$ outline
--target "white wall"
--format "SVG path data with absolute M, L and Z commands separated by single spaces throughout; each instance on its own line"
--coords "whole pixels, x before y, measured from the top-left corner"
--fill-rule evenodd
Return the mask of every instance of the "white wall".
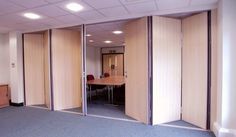
M 214 133 L 219 137 L 236 137 L 236 82 L 236 44 L 236 26 L 235 28 L 236 20 L 236 0 L 220 0 L 218 10 L 218 31 L 219 29 L 218 38 L 219 45 L 218 54 L 218 76 L 217 107 L 217 120 L 214 125 L 215 126 Z
M 87 74 L 92 74 L 96 77 L 94 78 L 99 78 L 101 74 L 101 63 L 100 48 L 96 47 L 88 46 L 86 48 L 86 68 Z
M 10 72 L 9 67 L 10 69 L 9 62 L 10 58 L 9 57 L 9 38 L 8 34 L 0 34 L 0 84 L 9 84 L 10 80 Z
M 11 101 L 14 103 L 20 103 L 24 102 L 23 82 L 23 63 L 22 46 L 22 37 L 21 33 L 15 32 L 10 32 L 9 35 L 9 40 L 10 66 L 10 78 L 11 96 Z

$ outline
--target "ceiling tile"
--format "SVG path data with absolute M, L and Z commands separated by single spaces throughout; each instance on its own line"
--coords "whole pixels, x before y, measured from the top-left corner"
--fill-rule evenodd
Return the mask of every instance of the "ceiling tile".
M 53 3 L 60 2 L 64 0 L 45 0 L 46 2 Z
M 125 5 L 130 13 L 142 13 L 149 12 L 157 10 L 157 9 L 156 5 L 154 1 L 149 1 L 151 2 L 140 3 L 128 5 Z
M 23 24 L 10 24 L 6 26 L 8 27 L 18 31 L 22 31 L 30 28 L 32 28 L 28 26 Z
M 155 1 L 153 0 L 119 0 L 123 3 L 122 4 L 126 5 L 133 4 L 146 2 L 151 1 Z
M 74 12 L 66 8 L 66 5 L 72 2 L 78 3 L 79 4 L 83 6 L 83 10 L 81 12 L 89 11 L 90 10 L 95 10 L 87 4 L 81 0 L 65 0 L 65 1 L 57 3 L 56 5 L 64 10 L 69 12 L 72 13 L 80 13 L 78 12 Z
M 6 33 L 12 30 L 12 28 L 2 27 L 0 27 L 0 33 Z
M 102 30 L 102 28 L 98 27 L 99 26 L 92 24 L 94 25 L 86 25 L 86 29 L 89 30 L 93 31 L 94 30 L 99 31 L 97 30 Z
M 44 5 L 48 4 L 49 3 L 43 0 L 8 0 L 18 5 L 22 6 L 26 8 L 31 8 Z
M 46 24 L 46 25 L 54 27 L 57 26 L 63 25 L 63 22 L 61 22 L 55 19 L 51 18 L 48 18 L 43 20 L 37 21 L 40 23 Z
M 109 31 L 109 33 L 110 33 L 115 30 L 120 30 L 122 29 L 118 27 L 120 26 L 118 26 L 114 23 L 113 25 L 107 25 L 102 27 L 103 30 Z
M 84 0 L 84 1 L 93 7 L 97 9 L 106 8 L 110 7 L 121 6 L 121 4 L 119 0 Z
M 79 13 L 76 13 L 74 14 L 84 19 L 85 20 L 91 20 L 104 18 L 104 16 L 98 12 L 94 10 L 92 11 L 87 11 Z
M 87 37 L 87 44 L 91 46 L 96 46 L 100 47 L 109 46 L 121 46 L 124 41 L 124 36 L 123 34 L 119 35 L 116 35 L 112 33 L 112 31 L 117 29 L 119 30 L 123 30 L 123 26 L 126 24 L 123 22 L 128 22 L 126 21 L 121 21 L 117 22 L 112 22 L 96 24 L 92 25 L 88 25 L 86 28 L 88 33 L 93 35 L 91 37 Z M 110 44 L 105 44 L 104 41 L 106 40 L 110 40 L 113 42 Z M 92 43 L 88 41 L 92 39 L 94 42 Z
M 9 15 L 1 16 L 0 19 L 0 24 L 13 24 L 22 23 L 29 22 L 29 19 L 27 19 L 23 17 L 19 14 L 7 14 Z
M 98 10 L 101 12 L 106 16 L 109 17 L 115 16 L 119 16 L 123 15 L 128 14 L 127 10 L 122 6 L 118 6 L 120 7 L 107 8 Z
M 81 23 L 83 20 L 81 18 L 74 15 L 66 15 L 64 16 L 56 17 L 57 20 L 67 24 L 69 24 L 72 23 L 70 24 L 75 23 Z
M 70 14 L 70 13 L 58 7 L 51 5 L 47 6 L 45 6 L 33 9 L 32 11 L 33 11 L 37 12 L 46 16 L 53 17 L 61 16 L 65 15 Z
M 11 13 L 23 10 L 26 9 L 24 7 L 16 5 L 12 3 L 7 0 L 0 0 L 0 15 L 5 15 L 3 14 Z
M 47 28 L 50 27 L 49 25 L 41 23 L 42 22 L 36 22 L 38 23 L 34 22 L 31 22 L 23 24 L 29 27 L 30 30 L 30 28 L 33 29 Z
M 190 4 L 190 0 L 156 0 L 159 11 L 160 10 L 175 9 L 179 8 L 186 7 Z
M 218 0 L 191 0 L 191 5 L 199 5 L 210 4 L 214 4 L 218 2 Z

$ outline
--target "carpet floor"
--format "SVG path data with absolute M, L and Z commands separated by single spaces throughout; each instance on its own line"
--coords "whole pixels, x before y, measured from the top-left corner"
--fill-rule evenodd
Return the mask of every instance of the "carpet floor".
M 76 107 L 78 108 L 65 109 L 64 110 L 64 111 L 68 111 L 78 113 L 82 113 L 82 108 L 80 107 Z
M 9 107 L 0 109 L 0 136 L 3 137 L 215 137 L 212 132 L 205 131 L 201 131 L 169 127 L 157 126 L 151 126 L 139 123 L 121 121 L 99 118 L 87 116 L 81 116 L 77 114 L 73 114 L 60 112 L 50 111 L 48 110 L 29 107 Z
M 116 118 L 122 119 L 133 120 L 135 120 L 129 117 L 130 116 L 125 115 L 125 107 L 121 105 L 116 106 L 114 105 L 106 104 L 102 104 L 90 103 L 92 104 L 88 104 L 88 114 L 96 115 L 101 116 Z
M 181 120 L 177 120 L 177 121 L 170 122 L 168 123 L 164 123 L 168 125 L 179 126 L 184 127 L 195 128 L 199 128 L 200 130 L 200 127 L 194 125 L 185 121 Z

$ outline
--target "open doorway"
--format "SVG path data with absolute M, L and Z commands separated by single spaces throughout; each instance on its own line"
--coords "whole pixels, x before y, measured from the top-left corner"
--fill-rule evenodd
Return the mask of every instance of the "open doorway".
M 87 50 L 86 53 L 86 75 L 87 79 L 86 83 L 87 89 L 84 90 L 87 96 L 87 102 L 84 107 L 88 110 L 84 113 L 91 116 L 136 122 L 141 122 L 147 124 L 150 122 L 149 113 L 149 90 L 148 51 L 148 20 L 147 16 L 142 18 L 132 19 L 123 21 L 111 22 L 98 24 L 86 25 L 86 42 L 85 46 Z M 122 63 L 124 67 L 122 72 Z M 104 60 L 104 65 L 101 64 Z
M 125 114 L 125 89 L 124 66 L 125 60 L 124 56 L 125 52 L 125 37 L 124 30 L 125 26 L 128 21 L 118 21 L 114 22 L 104 23 L 99 24 L 87 25 L 86 28 L 86 52 L 87 90 L 87 114 L 100 117 L 116 119 L 125 120 L 135 120 Z
M 149 122 L 148 113 L 148 58 L 147 17 L 136 19 L 89 25 L 86 26 L 86 39 L 87 57 L 86 62 L 87 74 L 87 99 L 88 105 L 87 109 L 88 115 L 93 116 L 129 121 L 139 121 L 147 124 Z

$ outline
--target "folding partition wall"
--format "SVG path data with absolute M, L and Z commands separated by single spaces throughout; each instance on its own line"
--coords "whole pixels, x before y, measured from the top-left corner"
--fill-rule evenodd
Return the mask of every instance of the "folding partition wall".
M 46 105 L 49 109 L 50 107 L 50 88 L 49 63 L 50 59 L 49 58 L 49 36 L 48 31 L 43 31 L 45 32 L 39 32 L 24 34 L 24 66 L 25 88 L 25 102 L 27 106 L 32 105 Z
M 207 120 L 207 103 L 208 69 L 208 21 L 207 12 L 206 12 L 196 15 L 183 19 L 182 29 L 183 31 L 183 51 L 182 82 L 182 119 L 188 122 L 198 126 L 205 129 Z
M 53 91 L 54 105 L 54 109 L 57 110 L 61 110 L 75 108 L 80 108 L 82 105 L 82 62 L 81 39 L 81 35 L 80 31 L 76 30 L 66 29 L 53 29 L 51 32 L 51 38 L 52 61 Z
M 188 17 L 182 20 L 155 16 L 153 18 L 153 99 L 153 124 L 158 124 L 165 123 L 177 120 L 183 120 L 202 128 L 206 129 L 207 121 L 207 112 L 208 68 L 208 19 L 207 12 L 206 12 Z
M 153 112 L 152 115 L 153 124 L 159 124 L 182 119 L 188 122 L 205 129 L 207 121 L 207 101 L 208 79 L 208 17 L 206 12 L 191 16 L 184 19 L 174 19 L 163 17 L 153 16 L 152 21 L 152 39 L 149 39 L 148 22 L 146 17 L 129 21 L 125 27 L 125 65 L 124 74 L 126 78 L 125 90 L 125 114 L 141 122 L 145 123 L 149 123 L 149 88 L 153 89 L 152 98 L 153 102 L 152 107 Z M 49 108 L 50 104 L 50 95 L 52 87 L 52 94 L 54 110 L 62 110 L 82 107 L 82 56 L 81 33 L 79 30 L 69 29 L 52 29 L 49 37 L 48 31 L 28 34 L 24 34 L 24 56 L 25 78 L 25 89 L 26 105 L 39 105 L 46 104 Z M 149 87 L 149 73 L 149 40 L 152 40 L 152 66 L 153 76 L 152 87 Z M 104 62 L 109 65 L 102 67 L 106 68 L 118 64 L 121 57 L 117 57 L 117 61 L 109 60 L 109 55 L 108 58 L 104 58 Z M 52 82 L 50 82 L 50 74 L 52 77 Z M 51 48 L 48 44 L 51 43 Z M 51 66 L 51 73 L 49 70 Z
M 125 90 L 125 114 L 139 121 L 147 124 L 148 122 L 148 108 L 149 110 L 148 103 L 148 58 L 148 35 L 147 22 L 147 18 L 145 17 L 146 18 L 137 19 L 129 22 L 125 27 L 125 44 L 126 42 L 125 51 L 125 75 L 126 79 Z
M 153 124 L 159 124 L 168 122 L 178 120 L 180 119 L 181 97 L 181 19 L 174 19 L 163 17 L 154 16 L 153 19 Z

